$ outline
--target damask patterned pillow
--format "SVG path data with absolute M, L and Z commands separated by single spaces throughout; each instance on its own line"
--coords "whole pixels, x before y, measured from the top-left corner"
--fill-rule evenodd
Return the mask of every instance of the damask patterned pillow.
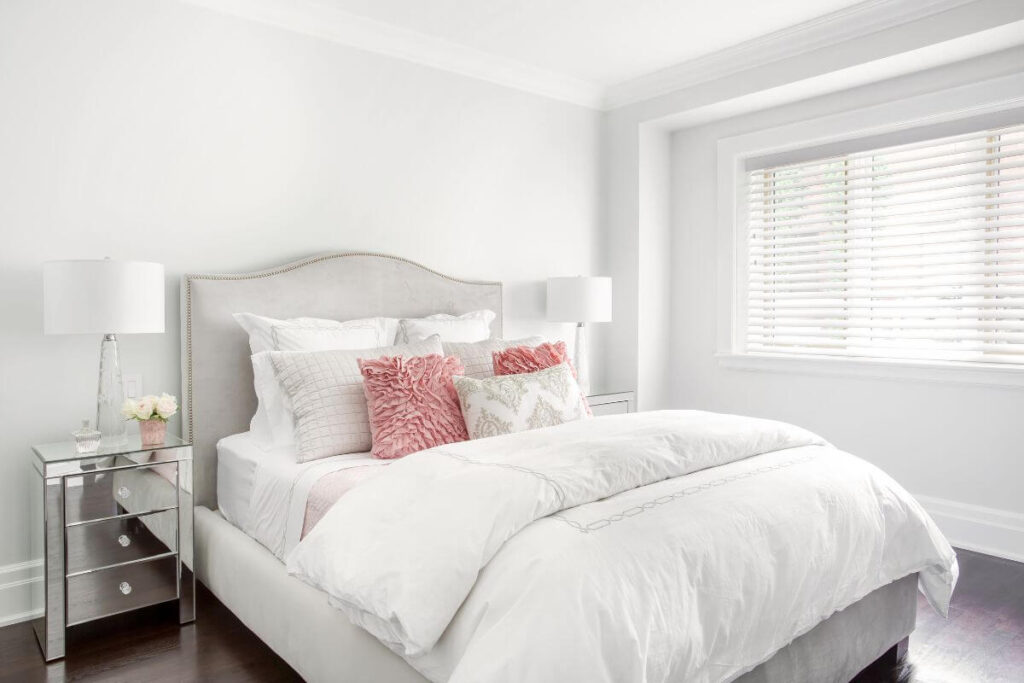
M 556 425 L 589 417 L 580 398 L 580 389 L 568 365 L 561 364 L 535 373 L 499 376 L 483 379 L 460 377 L 453 378 L 470 439 L 475 439 Z
M 563 363 L 567 364 L 572 372 L 574 379 L 578 379 L 576 371 L 568 357 L 565 341 L 545 342 L 534 345 L 527 344 L 509 347 L 502 350 L 496 351 L 492 354 L 493 375 L 505 375 L 531 373 Z M 585 396 L 581 390 L 580 397 L 587 415 L 593 415 Z
M 393 459 L 436 446 L 466 440 L 468 436 L 457 396 L 452 383 L 452 376 L 463 373 L 463 367 L 459 359 L 453 356 L 430 355 L 413 357 L 385 357 L 359 361 L 367 403 L 372 440 L 371 454 L 376 458 Z

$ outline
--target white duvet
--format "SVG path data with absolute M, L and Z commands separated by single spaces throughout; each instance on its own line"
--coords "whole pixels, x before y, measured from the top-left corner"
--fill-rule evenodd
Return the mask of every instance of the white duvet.
M 392 464 L 385 473 L 342 497 L 288 558 L 288 571 L 329 594 L 330 601 L 434 681 L 727 681 L 751 669 L 821 621 L 879 587 L 916 571 L 932 605 L 945 614 L 957 574 L 954 552 L 925 512 L 901 487 L 874 466 L 835 449 L 808 431 L 778 422 L 692 411 L 667 411 L 598 418 L 535 431 L 449 445 L 418 453 Z

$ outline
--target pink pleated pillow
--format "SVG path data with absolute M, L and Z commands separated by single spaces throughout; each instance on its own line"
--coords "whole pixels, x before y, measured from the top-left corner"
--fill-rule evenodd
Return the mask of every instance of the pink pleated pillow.
M 436 446 L 468 439 L 468 434 L 452 379 L 453 375 L 463 375 L 463 366 L 457 357 L 436 355 L 405 357 L 399 356 L 359 361 L 367 403 L 372 441 L 371 455 L 383 459 L 393 459 Z
M 516 374 L 525 374 L 540 371 L 564 363 L 568 365 L 574 378 L 578 379 L 576 370 L 568 356 L 565 341 L 558 341 L 553 343 L 547 342 L 534 346 L 518 346 L 498 351 L 492 353 L 493 372 L 497 376 Z M 581 400 L 588 415 L 593 415 L 585 397 L 581 394 Z

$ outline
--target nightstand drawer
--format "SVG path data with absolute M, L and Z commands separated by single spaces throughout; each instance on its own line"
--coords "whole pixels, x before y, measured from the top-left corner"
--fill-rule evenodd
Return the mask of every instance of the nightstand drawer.
M 587 399 L 592 411 L 592 414 L 596 417 L 632 413 L 635 409 L 635 392 L 622 392 L 588 395 Z
M 65 477 L 65 519 L 68 524 L 113 517 L 127 513 L 141 513 L 169 508 L 177 505 L 177 487 L 175 481 L 177 462 L 156 465 L 99 471 Z
M 177 557 L 169 557 L 100 570 L 90 573 L 69 577 L 67 581 L 67 626 L 177 598 Z
M 597 404 L 591 406 L 592 414 L 596 417 L 609 415 L 624 414 L 629 413 L 629 405 L 628 401 L 610 402 L 609 403 Z
M 169 510 L 133 518 L 121 518 L 72 526 L 68 527 L 66 533 L 67 552 L 66 570 L 69 575 L 85 571 L 136 560 L 176 551 L 177 521 L 177 510 Z

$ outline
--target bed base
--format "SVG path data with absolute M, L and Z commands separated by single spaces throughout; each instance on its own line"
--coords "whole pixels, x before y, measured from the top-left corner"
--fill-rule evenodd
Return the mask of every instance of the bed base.
M 906 659 L 909 648 L 909 636 L 893 646 L 858 674 L 850 683 L 877 683 L 881 681 L 887 681 L 893 683 L 909 683 L 912 679 L 912 669 L 907 663 Z
M 847 683 L 856 679 L 859 673 L 867 669 L 889 672 L 904 653 L 916 620 L 917 598 L 917 574 L 912 574 L 876 590 L 845 609 L 832 615 L 776 653 L 773 657 L 750 672 L 736 679 L 738 683 L 816 682 Z
M 909 650 L 909 636 L 899 642 L 877 659 L 875 663 L 892 668 L 898 666 L 906 657 Z
M 196 577 L 250 629 L 309 682 L 344 680 L 348 683 L 422 683 L 427 680 L 367 632 L 351 624 L 343 613 L 329 605 L 323 593 L 288 575 L 283 564 L 266 549 L 223 518 L 220 513 L 201 506 L 195 509 Z M 839 613 L 835 613 L 736 681 L 743 683 L 847 683 L 869 664 L 897 659 L 905 652 L 907 639 L 914 626 L 916 615 L 917 574 L 883 586 Z

